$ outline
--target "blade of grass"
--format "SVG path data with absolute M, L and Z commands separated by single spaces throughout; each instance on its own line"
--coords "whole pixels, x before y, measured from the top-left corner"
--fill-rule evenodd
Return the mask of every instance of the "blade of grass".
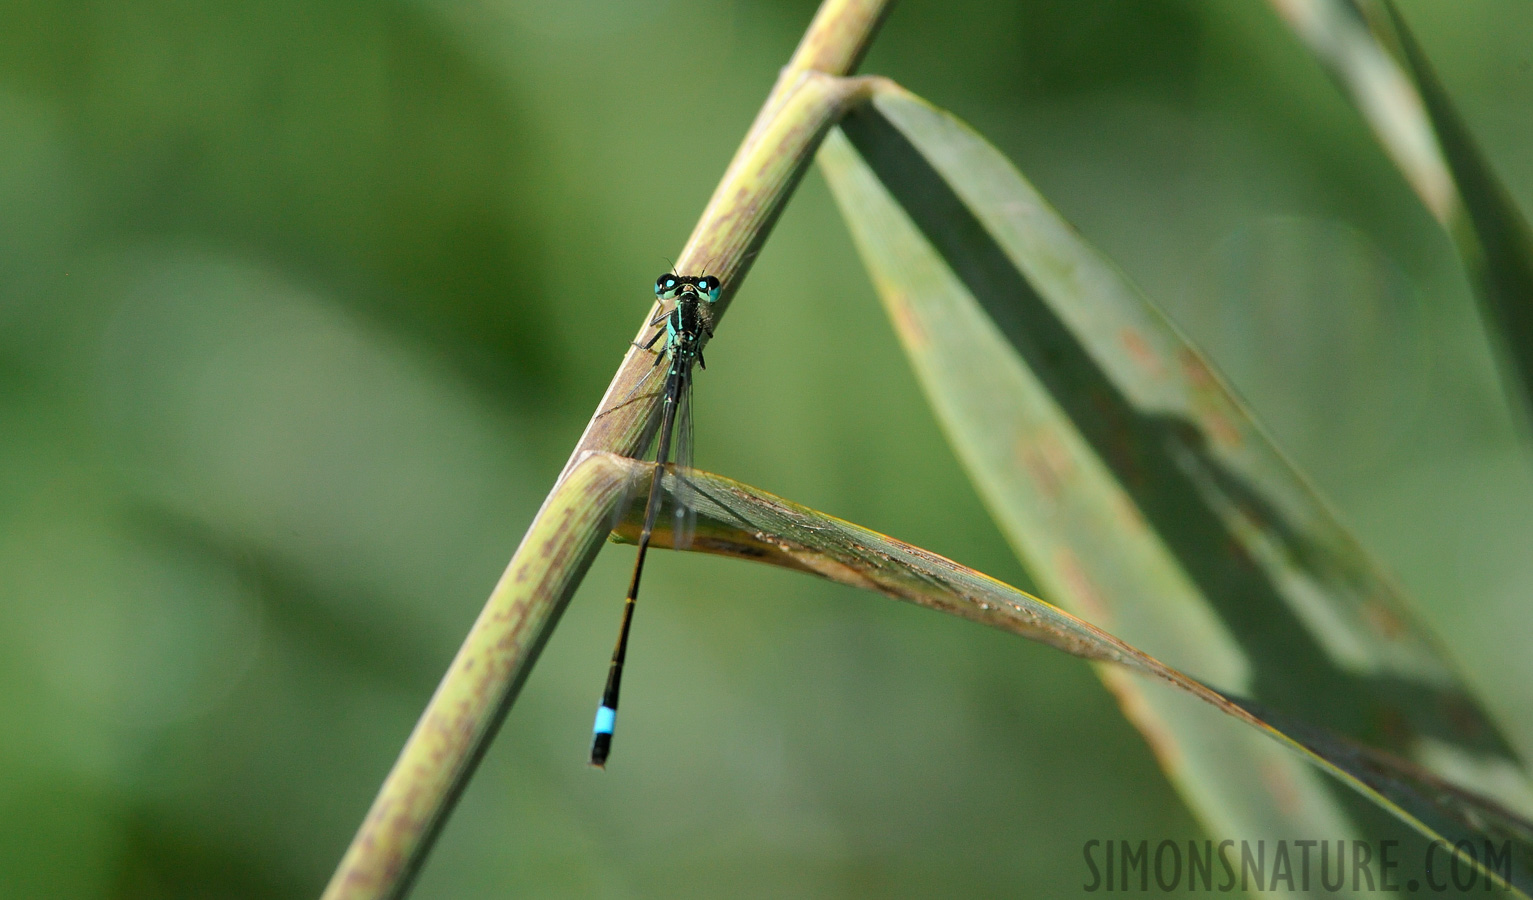
M 1421 768 L 1217 689 L 1170 666 L 1105 631 L 1042 600 L 943 557 L 723 477 L 693 470 L 687 473 L 689 493 L 698 511 L 697 530 L 688 549 L 761 562 L 808 573 L 1003 630 L 1085 659 L 1129 670 L 1174 688 L 1255 729 L 1250 735 L 1271 746 L 1299 751 L 1295 761 L 1308 760 L 1432 839 L 1459 850 L 1462 860 L 1523 895 L 1533 887 L 1533 824 L 1486 798 L 1451 783 Z M 592 458 L 646 486 L 653 467 L 630 459 L 594 453 Z M 1504 871 L 1487 867 L 1472 853 L 1463 852 L 1464 842 L 1476 849 L 1493 840 L 1506 848 Z M 643 504 L 633 503 L 616 532 L 628 541 L 636 540 L 642 522 Z M 671 535 L 664 525 L 653 546 L 669 547 Z M 667 493 L 676 484 L 673 476 L 661 482 Z
M 1366 119 L 1380 142 L 1457 247 L 1478 297 L 1511 394 L 1518 397 L 1526 426 L 1533 401 L 1533 230 L 1493 171 L 1396 7 L 1386 0 L 1268 0 Z
M 599 507 L 611 498 L 593 482 L 575 479 L 576 468 L 591 450 L 632 453 L 658 397 L 641 395 L 608 415 L 599 415 L 617 398 L 625 397 L 651 364 L 648 353 L 630 348 L 602 401 L 479 618 L 404 747 L 325 890 L 325 900 L 366 900 L 405 897 L 448 815 L 510 707 L 573 590 L 586 571 L 606 529 Z M 844 78 L 860 60 L 887 10 L 888 0 L 825 0 L 717 188 L 676 263 L 681 271 L 699 271 L 705 262 L 727 287 L 713 311 L 716 324 L 830 125 L 871 89 L 865 80 Z
M 891 319 L 948 436 L 990 509 L 1040 585 L 1070 608 L 1203 679 L 1384 750 L 1504 798 L 1508 785 L 1530 798 L 1526 769 L 1395 588 L 1281 454 L 1192 346 L 989 145 L 954 118 L 885 83 L 871 104 L 851 114 L 821 150 L 820 161 Z M 1104 678 L 1191 804 L 1216 833 L 1251 835 L 1351 833 L 1369 812 L 1252 737 L 1211 728 L 1179 707 L 1104 669 Z

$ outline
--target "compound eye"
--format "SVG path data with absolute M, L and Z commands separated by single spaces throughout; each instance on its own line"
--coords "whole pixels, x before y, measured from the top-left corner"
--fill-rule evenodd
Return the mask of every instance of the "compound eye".
M 719 280 L 712 276 L 706 276 L 699 280 L 699 288 L 708 295 L 710 301 L 715 300 L 719 294 L 720 286 Z

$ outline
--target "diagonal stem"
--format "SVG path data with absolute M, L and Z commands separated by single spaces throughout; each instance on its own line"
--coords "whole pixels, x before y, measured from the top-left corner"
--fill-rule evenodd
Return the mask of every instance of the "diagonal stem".
M 633 454 L 657 398 L 642 398 L 604 416 L 598 413 L 630 390 L 650 364 L 642 350 L 631 348 L 562 472 L 402 750 L 325 891 L 324 900 L 374 900 L 406 896 L 433 843 L 606 534 L 609 512 L 622 493 L 603 466 L 575 466 L 592 451 Z M 711 311 L 715 325 L 829 128 L 849 109 L 869 97 L 871 80 L 846 78 L 863 56 L 890 4 L 888 0 L 825 0 L 727 169 L 677 262 L 682 271 L 695 270 L 707 259 L 726 289 Z

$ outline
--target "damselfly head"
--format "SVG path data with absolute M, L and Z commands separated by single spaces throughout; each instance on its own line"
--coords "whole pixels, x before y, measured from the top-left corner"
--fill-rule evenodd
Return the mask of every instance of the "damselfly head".
M 716 276 L 683 276 L 668 272 L 658 277 L 655 284 L 655 292 L 658 299 L 672 299 L 683 293 L 691 293 L 711 303 L 717 300 L 721 291 L 721 283 Z

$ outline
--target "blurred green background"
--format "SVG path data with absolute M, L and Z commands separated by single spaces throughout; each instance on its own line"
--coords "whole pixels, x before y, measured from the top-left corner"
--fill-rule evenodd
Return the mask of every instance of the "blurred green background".
M 808 3 L 253 0 L 2 1 L 0 12 L 0 898 L 316 897 L 388 767 L 591 412 L 649 304 L 649 284 L 682 242 L 815 5 Z M 1533 463 L 1513 424 L 1453 250 L 1318 67 L 1258 0 L 1034 0 L 961 4 L 907 0 L 894 13 L 863 69 L 888 75 L 978 127 L 1212 355 L 1296 460 L 1418 600 L 1525 752 L 1533 748 L 1533 659 L 1525 650 L 1533 525 Z M 690 554 L 654 556 L 628 666 L 622 731 L 607 773 L 585 767 L 591 713 L 605 673 L 632 549 L 611 547 L 596 562 L 441 841 L 416 896 L 1074 896 L 1087 878 L 1080 847 L 1088 839 L 1192 838 L 1202 833 L 1086 665 L 1039 646 L 802 576 Z M 698 388 L 698 464 L 937 551 L 1015 584 L 1029 583 L 954 462 L 906 367 L 820 178 L 810 173 L 721 328 Z M 1407 0 L 1401 5 L 1488 155 L 1525 212 L 1533 209 L 1533 6 L 1522 0 Z

